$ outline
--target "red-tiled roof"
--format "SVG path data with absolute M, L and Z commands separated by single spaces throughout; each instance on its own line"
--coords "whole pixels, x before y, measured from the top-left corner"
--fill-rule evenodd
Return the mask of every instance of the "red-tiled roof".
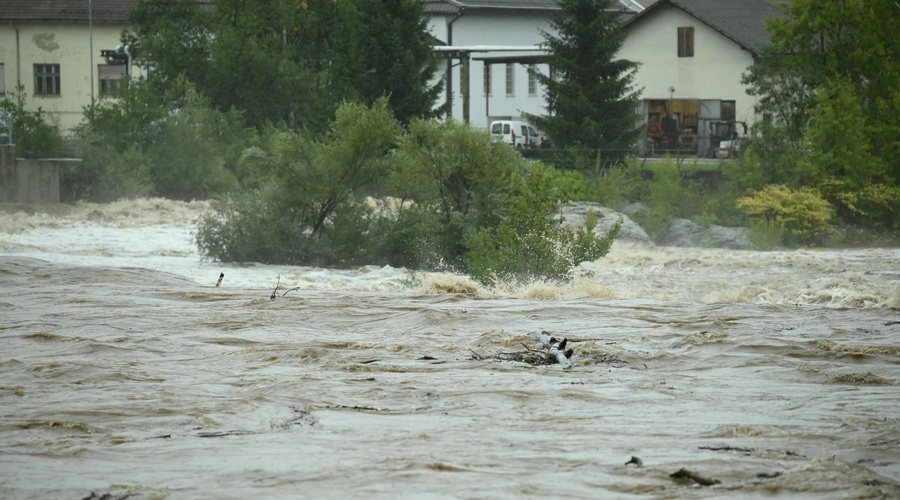
M 87 23 L 90 17 L 95 23 L 126 23 L 129 18 L 129 13 L 137 4 L 139 0 L 0 0 L 0 22 L 68 22 Z

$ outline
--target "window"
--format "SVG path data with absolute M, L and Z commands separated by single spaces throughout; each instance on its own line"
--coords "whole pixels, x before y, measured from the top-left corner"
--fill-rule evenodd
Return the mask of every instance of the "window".
M 484 96 L 492 96 L 491 90 L 492 82 L 491 76 L 492 70 L 492 64 L 485 62 L 484 65 L 484 73 L 483 77 L 484 85 Z
M 35 64 L 34 67 L 35 82 L 34 95 L 41 95 L 45 96 L 60 95 L 60 64 Z
M 125 74 L 125 65 L 98 65 L 99 87 L 99 94 L 102 96 L 113 96 L 117 94 L 121 81 Z
M 721 103 L 721 121 L 736 121 L 736 105 L 735 101 L 727 101 L 723 100 Z
M 694 57 L 694 27 L 678 27 L 678 57 Z
M 6 95 L 5 94 L 5 68 L 4 63 L 0 63 L 0 96 Z
M 514 96 L 515 92 L 514 83 L 514 64 L 510 63 L 506 63 L 506 96 Z
M 536 68 L 534 64 L 528 66 L 528 92 L 529 96 L 537 96 L 537 87 Z

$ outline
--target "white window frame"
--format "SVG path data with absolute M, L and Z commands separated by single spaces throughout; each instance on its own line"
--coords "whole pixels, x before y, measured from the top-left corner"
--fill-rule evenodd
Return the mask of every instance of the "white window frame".
M 536 65 L 530 64 L 528 67 L 528 96 L 537 96 L 537 87 L 538 89 L 536 73 L 537 71 Z

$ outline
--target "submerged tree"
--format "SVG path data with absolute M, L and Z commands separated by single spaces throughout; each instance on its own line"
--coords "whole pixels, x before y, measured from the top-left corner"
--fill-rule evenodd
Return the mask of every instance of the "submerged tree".
M 636 125 L 636 106 L 638 94 L 633 87 L 634 72 L 638 64 L 616 57 L 625 37 L 619 29 L 621 20 L 612 0 L 560 0 L 561 10 L 552 17 L 551 25 L 559 35 L 544 33 L 545 47 L 549 50 L 551 74 L 536 74 L 537 78 L 546 89 L 547 116 L 529 116 L 530 120 L 547 133 L 559 147 L 602 148 L 617 156 L 623 156 L 634 147 L 639 134 Z

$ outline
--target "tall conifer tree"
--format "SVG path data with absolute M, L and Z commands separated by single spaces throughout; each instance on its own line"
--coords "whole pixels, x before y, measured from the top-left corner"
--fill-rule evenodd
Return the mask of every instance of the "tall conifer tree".
M 547 133 L 559 148 L 599 148 L 604 150 L 607 158 L 611 156 L 621 157 L 634 148 L 639 133 L 636 124 L 636 108 L 638 93 L 633 87 L 634 71 L 638 64 L 616 57 L 625 37 L 620 30 L 621 15 L 613 0 L 559 0 L 561 10 L 551 18 L 551 25 L 557 34 L 544 33 L 544 47 L 549 51 L 551 74 L 537 74 L 538 81 L 546 88 L 547 116 L 529 116 L 530 120 Z

